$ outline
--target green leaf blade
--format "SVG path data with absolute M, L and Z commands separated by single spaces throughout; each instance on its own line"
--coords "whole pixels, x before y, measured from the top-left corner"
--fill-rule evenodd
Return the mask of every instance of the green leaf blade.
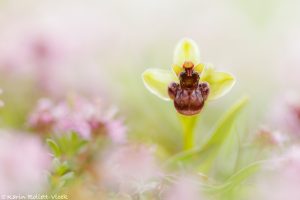
M 200 165 L 199 170 L 202 172 L 208 172 L 212 167 L 213 163 L 217 158 L 220 152 L 221 148 L 226 142 L 227 138 L 229 138 L 236 132 L 232 130 L 232 129 L 242 111 L 243 111 L 248 102 L 248 97 L 243 97 L 235 103 L 225 114 L 217 124 L 216 127 L 212 133 L 210 138 L 208 140 L 203 146 L 201 152 L 205 152 L 205 159 Z
M 243 97 L 237 101 L 221 119 L 212 133 L 211 137 L 207 141 L 202 147 L 198 147 L 188 150 L 179 153 L 171 157 L 166 161 L 164 166 L 166 167 L 175 165 L 175 164 L 187 162 L 193 158 L 201 158 L 201 161 L 199 169 L 202 172 L 207 172 L 211 166 L 213 162 L 217 157 L 219 151 L 231 132 L 231 129 L 234 123 L 237 118 L 241 113 L 241 112 L 246 106 L 248 102 L 248 97 Z M 224 135 L 223 131 L 226 132 Z
M 51 150 L 52 150 L 53 154 L 55 157 L 59 157 L 61 154 L 61 150 L 58 144 L 52 139 L 48 138 L 46 141 L 46 142 Z

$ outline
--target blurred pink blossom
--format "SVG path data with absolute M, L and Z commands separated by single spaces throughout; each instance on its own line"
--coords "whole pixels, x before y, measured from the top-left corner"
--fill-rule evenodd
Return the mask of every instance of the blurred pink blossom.
M 269 128 L 264 126 L 265 127 L 262 127 L 256 132 L 254 140 L 258 143 L 262 145 L 271 146 L 283 146 L 288 140 L 289 139 L 286 134 L 281 133 L 283 132 L 277 131 L 273 131 Z
M 290 134 L 290 136 L 299 137 L 300 135 L 300 95 L 294 92 L 289 92 L 283 95 L 282 95 L 276 99 L 271 108 L 271 110 L 269 114 L 269 119 L 271 126 L 283 132 Z
M 66 91 L 74 89 L 94 92 L 94 90 L 105 89 L 104 87 L 106 76 L 99 77 L 100 74 L 105 74 L 105 69 L 99 61 L 98 56 L 103 55 L 109 50 L 113 50 L 115 43 L 121 37 L 115 37 L 115 35 L 125 31 L 120 31 L 123 26 L 118 21 L 117 17 L 106 10 L 102 2 L 97 2 L 75 1 L 67 0 L 58 4 L 52 1 L 47 0 L 43 1 L 35 1 L 25 5 L 11 1 L 1 6 L 0 29 L 1 27 L 0 40 L 0 70 L 15 75 L 19 75 L 23 78 L 33 78 L 36 82 L 41 91 L 60 96 Z
M 50 129 L 52 125 L 53 125 L 55 120 L 52 114 L 52 110 L 54 106 L 52 101 L 49 99 L 43 98 L 45 99 L 40 99 L 37 104 L 37 105 L 34 110 L 31 114 L 28 121 L 29 125 L 41 131 L 47 131 L 47 129 Z
M 94 136 L 105 133 L 114 143 L 124 143 L 126 140 L 126 134 L 127 130 L 122 121 L 118 119 L 115 119 L 116 110 L 114 107 L 105 110 L 99 99 L 92 101 L 76 96 L 69 97 L 69 99 L 55 103 L 48 99 L 40 99 L 36 107 L 29 117 L 28 122 L 30 126 L 38 131 L 43 132 L 67 133 L 72 131 L 77 133 L 87 140 Z
M 285 199 L 292 200 L 300 200 L 300 189 L 299 191 L 300 183 L 300 173 L 299 175 L 300 167 L 300 147 L 292 147 L 288 149 L 286 153 L 278 157 L 278 156 L 266 166 L 265 170 L 260 174 L 257 185 L 258 189 L 255 193 L 255 199 L 264 200 L 281 200 Z
M 199 189 L 200 187 L 200 183 L 195 177 L 189 176 L 180 176 L 177 181 L 167 190 L 165 195 L 163 199 L 166 200 L 199 200 L 203 199 Z
M 153 154 L 153 150 L 145 146 L 139 145 L 125 145 L 117 148 L 108 153 L 108 154 L 104 159 L 103 163 L 100 164 L 99 170 L 98 170 L 103 179 L 103 184 L 116 190 L 121 193 L 134 194 L 141 194 L 150 190 L 154 190 L 158 186 L 162 173 L 156 162 Z
M 10 131 L 4 131 L 4 130 L 0 132 L 0 194 L 26 194 L 34 192 L 41 192 L 46 189 L 47 183 L 47 170 L 49 170 L 51 165 L 49 152 L 45 149 L 40 140 L 30 135 L 26 135 L 22 133 L 10 133 Z
M 109 122 L 108 122 L 106 127 L 109 135 L 114 142 L 117 143 L 123 143 L 125 142 L 127 138 L 126 137 L 127 128 L 124 124 L 122 120 L 113 120 Z

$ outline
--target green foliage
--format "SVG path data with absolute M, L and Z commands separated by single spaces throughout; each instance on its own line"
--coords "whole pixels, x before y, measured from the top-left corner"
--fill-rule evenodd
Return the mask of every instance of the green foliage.
M 197 120 L 199 116 L 197 115 L 190 116 L 186 116 L 178 114 L 180 120 L 182 125 L 184 141 L 183 140 L 184 145 L 184 149 L 186 150 L 191 149 L 194 147 L 194 131 L 196 126 Z
M 198 169 L 203 172 L 208 172 L 211 168 L 213 164 L 213 163 L 217 158 L 221 151 L 220 151 L 223 145 L 226 144 L 227 139 L 231 139 L 236 133 L 234 126 L 236 123 L 241 113 L 241 112 L 245 107 L 247 105 L 248 99 L 247 97 L 243 97 L 229 109 L 217 124 L 211 135 L 210 139 L 207 141 L 201 149 L 201 153 L 202 151 L 203 153 L 201 156 L 206 158 L 201 164 Z M 237 142 L 232 144 L 234 145 L 228 146 L 227 152 L 232 152 L 233 154 L 236 149 Z
M 248 98 L 244 97 L 233 105 L 217 124 L 210 137 L 205 144 L 201 147 L 197 147 L 193 149 L 181 152 L 171 157 L 165 164 L 167 166 L 186 162 L 193 158 L 200 158 L 202 161 L 199 167 L 200 171 L 208 171 L 217 157 L 223 144 L 225 143 L 226 139 L 235 133 L 233 127 L 241 112 L 245 107 L 248 101 Z
M 59 157 L 61 154 L 61 150 L 57 143 L 52 139 L 48 138 L 47 140 L 46 138 L 46 141 L 48 145 L 53 153 L 53 154 L 55 157 Z
M 232 106 L 218 122 L 212 132 L 209 138 L 204 144 L 203 146 L 181 152 L 173 156 L 165 163 L 165 167 L 184 166 L 193 166 L 193 169 L 201 173 L 208 175 L 214 174 L 218 176 L 214 177 L 210 177 L 213 182 L 207 181 L 202 187 L 203 191 L 216 198 L 221 199 L 229 199 L 236 198 L 236 189 L 241 187 L 242 183 L 248 179 L 261 168 L 262 162 L 255 162 L 236 171 L 238 154 L 240 149 L 238 132 L 236 126 L 239 117 L 246 106 L 248 101 L 248 97 L 243 97 Z M 216 183 L 220 177 L 220 172 L 225 173 L 229 164 L 229 168 L 228 173 L 229 177 L 217 184 Z M 231 160 L 229 155 L 234 154 Z
M 73 132 L 69 134 L 65 134 L 57 138 L 56 139 L 57 143 L 59 147 L 63 153 L 64 154 L 71 157 L 72 156 L 77 154 L 87 143 L 88 142 L 84 139 L 78 136 L 78 134 L 74 132 Z
M 207 192 L 210 192 L 215 194 L 218 193 L 223 193 L 227 192 L 231 190 L 235 187 L 239 185 L 244 181 L 251 176 L 260 169 L 261 166 L 263 162 L 257 162 L 250 164 L 250 165 L 243 168 L 227 179 L 224 184 L 217 186 L 212 187 L 207 189 Z
M 53 161 L 53 170 L 49 177 L 49 180 L 51 188 L 51 192 L 56 193 L 62 191 L 63 188 L 68 185 L 68 183 L 72 182 L 72 179 L 73 181 L 75 177 L 75 173 L 72 170 L 72 168 L 70 164 L 66 161 L 61 162 L 59 158 L 54 158 Z
M 76 176 L 78 177 L 82 166 L 78 162 L 78 158 L 82 152 L 82 149 L 88 144 L 87 141 L 80 137 L 79 137 L 77 133 L 71 132 L 73 133 L 63 135 L 59 137 L 45 139 L 54 156 L 53 163 L 53 170 L 49 178 L 51 185 L 51 191 L 55 193 L 60 191 L 66 186 L 73 181 Z
M 203 190 L 207 193 L 214 196 L 218 197 L 220 199 L 229 199 L 234 197 L 235 193 L 235 188 L 240 187 L 242 186 L 243 182 L 244 182 L 249 178 L 255 174 L 261 167 L 264 162 L 263 161 L 259 161 L 251 164 L 241 169 L 234 174 L 226 180 L 223 184 L 217 185 L 207 185 L 203 187 Z

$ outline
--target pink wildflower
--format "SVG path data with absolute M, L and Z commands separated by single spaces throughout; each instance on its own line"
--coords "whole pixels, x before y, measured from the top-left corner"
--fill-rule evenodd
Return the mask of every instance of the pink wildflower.
M 199 181 L 194 178 L 190 176 L 182 176 L 167 190 L 165 195 L 163 199 L 166 200 L 199 200 L 204 199 L 200 196 L 202 196 L 199 190 L 200 186 L 199 185 Z
M 260 176 L 259 176 L 257 184 L 257 191 L 252 194 L 256 195 L 254 199 L 265 200 L 281 200 L 285 199 L 292 200 L 300 200 L 300 193 L 299 189 L 300 183 L 300 177 L 299 173 L 300 169 L 300 147 L 293 147 L 289 149 L 288 148 L 287 152 L 280 156 L 275 158 L 266 168 Z
M 289 92 L 291 93 L 287 93 L 281 97 L 276 100 L 273 105 L 270 114 L 270 121 L 273 127 L 283 132 L 289 133 L 292 136 L 296 136 L 296 137 L 300 136 L 300 96 L 293 92 Z
M 47 170 L 49 170 L 51 162 L 50 161 L 50 155 L 44 147 L 39 139 L 32 136 L 19 133 L 10 133 L 6 131 L 1 131 L 0 136 L 0 194 L 24 194 L 30 192 L 40 192 L 44 190 L 47 185 L 47 178 L 46 174 Z
M 103 106 L 99 100 L 91 101 L 86 99 L 75 96 L 67 100 L 61 101 L 59 103 L 55 103 L 48 99 L 42 99 L 39 101 L 37 106 L 31 114 L 29 118 L 29 125 L 35 129 L 41 132 L 49 132 L 62 133 L 75 132 L 79 134 L 82 138 L 88 139 L 99 134 L 107 134 L 112 141 L 116 143 L 122 143 L 126 141 L 126 128 L 123 124 L 121 120 L 115 119 L 114 120 L 114 116 L 117 111 L 113 108 L 106 110 L 103 107 Z
M 29 122 L 30 126 L 35 128 L 41 131 L 45 131 L 49 129 L 53 124 L 55 119 L 52 113 L 52 109 L 54 108 L 53 102 L 51 100 L 47 99 L 44 98 L 39 100 L 37 105 L 33 112 L 32 113 L 29 118 Z
M 115 51 L 116 35 L 122 32 L 123 27 L 118 18 L 113 15 L 103 6 L 101 2 L 71 1 L 60 2 L 58 10 L 58 6 L 55 2 L 47 1 L 36 1 L 27 5 L 12 3 L 8 2 L 5 6 L 1 7 L 1 15 L 0 26 L 1 30 L 0 45 L 0 71 L 10 72 L 24 77 L 28 77 L 28 75 L 37 81 L 37 85 L 44 92 L 62 96 L 69 88 L 93 92 L 98 85 L 97 92 L 104 85 L 103 77 L 100 80 L 97 74 L 105 71 L 100 67 L 97 59 L 100 52 Z M 100 12 L 99 8 L 104 8 Z M 110 18 L 109 22 L 105 19 Z
M 118 190 L 121 193 L 140 194 L 147 191 L 155 189 L 158 185 L 158 181 L 162 175 L 162 173 L 157 164 L 154 157 L 152 150 L 144 146 L 139 145 L 133 146 L 126 145 L 113 150 L 105 158 L 104 163 L 102 163 L 99 172 L 103 177 L 103 183 L 106 185 Z
M 281 146 L 286 142 L 288 141 L 288 137 L 281 132 L 279 131 L 273 131 L 267 127 L 261 127 L 257 132 L 254 139 L 256 140 L 254 141 L 262 145 L 271 146 Z
M 118 143 L 124 143 L 126 140 L 126 136 L 127 128 L 124 124 L 122 120 L 114 120 L 109 122 L 108 122 L 106 127 L 108 134 L 112 140 L 113 142 Z

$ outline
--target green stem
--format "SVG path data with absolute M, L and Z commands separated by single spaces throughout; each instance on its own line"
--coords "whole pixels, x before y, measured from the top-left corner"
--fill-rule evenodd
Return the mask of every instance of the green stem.
M 196 124 L 198 117 L 198 115 L 192 116 L 187 116 L 179 115 L 179 118 L 181 122 L 183 131 L 183 138 L 184 146 L 183 144 L 184 150 L 188 150 L 193 148 L 194 147 L 195 137 L 195 130 Z

